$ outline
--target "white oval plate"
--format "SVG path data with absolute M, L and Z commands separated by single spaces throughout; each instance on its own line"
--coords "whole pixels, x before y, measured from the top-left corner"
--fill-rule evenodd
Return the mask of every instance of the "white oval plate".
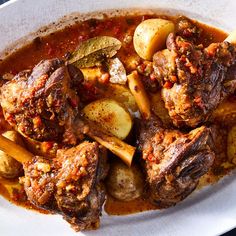
M 232 174 L 216 184 L 193 194 L 186 200 L 175 207 L 167 210 L 146 212 L 133 215 L 116 217 L 107 216 L 104 212 L 101 222 L 101 229 L 94 231 L 79 233 L 75 233 L 69 226 L 60 216 L 50 215 L 44 215 L 15 206 L 4 199 L 0 197 L 0 236 L 44 236 L 48 235 L 53 236 L 91 235 L 102 236 L 110 235 L 114 236 L 123 235 L 128 236 L 135 235 L 148 236 L 152 235 L 171 236 L 193 236 L 206 235 L 208 236 L 219 235 L 235 227 L 236 227 L 236 184 L 235 175 Z M 188 1 L 184 0 L 167 1 L 163 0 L 127 0 L 123 1 L 119 0 L 98 0 L 94 1 L 84 0 L 42 0 L 38 1 L 32 0 L 21 0 L 17 1 L 11 1 L 0 6 L 0 51 L 22 37 L 64 16 L 73 12 L 87 13 L 93 11 L 101 11 L 105 9 L 139 8 L 168 10 L 172 13 L 181 13 L 186 15 L 229 31 L 236 27 L 236 18 L 235 13 L 236 5 L 236 1 L 232 0 L 217 1 L 213 0 Z

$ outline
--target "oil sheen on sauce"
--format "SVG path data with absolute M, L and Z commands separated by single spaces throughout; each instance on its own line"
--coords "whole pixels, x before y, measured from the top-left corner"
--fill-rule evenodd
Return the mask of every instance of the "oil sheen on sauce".
M 76 23 L 75 25 L 68 27 L 61 31 L 56 32 L 42 38 L 37 38 L 30 44 L 21 49 L 4 60 L 0 62 L 0 76 L 6 73 L 10 73 L 15 74 L 26 69 L 30 69 L 42 59 L 47 59 L 56 57 L 63 58 L 66 53 L 74 51 L 80 43 L 88 38 L 100 35 L 107 35 L 115 37 L 121 40 L 124 39 L 126 33 L 128 32 L 132 34 L 137 26 L 142 20 L 150 18 L 158 17 L 175 20 L 175 18 L 167 16 L 159 16 L 154 15 L 150 16 L 132 16 L 109 18 L 102 20 L 94 20 L 94 19 L 83 22 Z M 105 211 L 110 215 L 125 215 L 144 211 L 157 209 L 157 207 L 153 205 L 146 200 L 140 198 L 129 202 L 125 202 L 119 201 L 108 195 L 105 205 Z M 28 202 L 22 187 L 17 180 L 10 180 L 0 179 L 0 195 L 7 199 L 13 203 L 27 208 L 39 211 L 42 213 L 47 213 L 47 211 L 38 209 Z M 203 24 L 197 23 L 203 30 L 202 44 L 207 45 L 212 42 L 218 42 L 223 41 L 227 36 L 226 32 L 207 26 Z M 119 51 L 118 56 L 125 61 L 125 57 L 135 53 L 132 45 L 127 48 L 124 47 Z M 199 187 L 212 183 L 213 183 L 220 178 L 210 174 L 201 179 Z M 0 113 L 0 122 L 4 123 L 1 112 Z M 0 127 L 2 133 L 4 129 Z

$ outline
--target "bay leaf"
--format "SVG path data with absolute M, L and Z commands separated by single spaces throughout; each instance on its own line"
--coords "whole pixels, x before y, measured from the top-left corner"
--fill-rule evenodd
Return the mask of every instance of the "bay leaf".
M 73 52 L 68 61 L 69 64 L 72 64 L 79 68 L 83 68 L 95 66 L 99 66 L 105 60 L 114 56 L 121 47 L 121 42 L 117 39 L 113 37 L 107 36 L 99 36 L 87 40 L 81 44 L 75 52 Z

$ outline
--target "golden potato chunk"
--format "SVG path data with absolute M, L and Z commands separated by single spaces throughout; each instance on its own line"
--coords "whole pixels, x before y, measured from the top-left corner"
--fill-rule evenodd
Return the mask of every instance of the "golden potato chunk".
M 124 105 L 127 110 L 131 113 L 132 117 L 135 117 L 138 111 L 138 107 L 137 105 L 134 97 L 130 91 L 126 86 L 117 84 L 108 84 L 107 86 L 106 84 L 106 89 L 103 94 L 104 97 L 106 98 L 110 98 Z
M 130 201 L 135 199 L 141 196 L 143 192 L 144 184 L 144 178 L 141 171 L 138 167 L 137 165 L 133 164 L 130 168 L 122 162 L 117 160 L 112 163 L 110 169 L 106 184 L 107 184 L 107 189 L 110 195 L 119 200 L 124 201 Z
M 102 128 L 113 135 L 122 140 L 126 138 L 130 132 L 130 131 L 132 127 L 132 119 L 129 112 L 119 103 L 114 100 L 110 99 L 101 99 L 88 104 L 83 110 L 84 115 L 85 113 L 85 117 L 92 121 L 96 122 Z
M 158 19 L 149 19 L 140 23 L 137 27 L 135 31 L 133 40 L 134 42 L 134 46 L 135 50 L 140 57 L 146 60 L 151 60 L 154 53 L 164 48 L 165 46 L 166 39 L 169 34 L 169 33 L 173 32 L 175 27 L 173 22 L 169 21 L 170 20 Z

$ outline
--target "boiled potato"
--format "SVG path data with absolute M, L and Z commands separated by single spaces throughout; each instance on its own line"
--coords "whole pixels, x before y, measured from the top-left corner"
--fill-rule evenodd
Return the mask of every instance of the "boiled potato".
M 86 81 L 90 81 L 90 82 L 95 84 L 95 86 L 98 86 L 101 93 L 101 97 L 104 98 L 110 98 L 117 101 L 117 102 L 122 103 L 125 107 L 131 114 L 134 117 L 138 111 L 138 108 L 136 103 L 134 97 L 130 91 L 125 85 L 115 84 L 110 83 L 106 84 L 99 83 L 98 78 L 102 76 L 102 71 L 100 67 L 96 67 L 92 68 L 87 68 L 81 69 L 82 72 Z
M 228 158 L 232 163 L 236 165 L 236 126 L 233 126 L 229 132 L 228 134 L 227 143 L 227 152 Z
M 168 20 L 160 19 L 149 19 L 140 23 L 137 27 L 135 31 L 133 41 L 134 43 L 134 47 L 138 55 L 142 58 L 146 60 L 151 60 L 154 53 L 161 49 L 163 49 L 165 46 L 166 39 L 169 34 L 170 33 L 174 31 L 174 23 Z
M 126 109 L 130 112 L 133 117 L 137 115 L 135 114 L 139 111 L 134 97 L 128 88 L 123 85 L 115 84 L 109 84 L 103 94 L 103 97 L 106 98 L 110 98 L 124 105 Z
M 22 174 L 23 170 L 22 168 L 22 164 L 17 161 L 7 154 L 1 151 L 0 152 L 0 176 L 4 177 L 5 178 L 14 178 L 18 177 Z M 22 146 L 24 145 L 20 135 L 15 131 L 7 131 L 1 135 L 3 135 L 5 137 L 18 144 Z
M 93 102 L 87 105 L 83 110 L 83 112 L 86 118 L 99 124 L 99 126 L 108 132 L 112 134 L 118 138 L 122 140 L 126 138 L 128 135 L 132 127 L 132 119 L 129 112 L 119 103 L 114 100 L 110 99 L 101 99 Z
M 143 192 L 144 184 L 144 178 L 142 173 L 138 167 L 137 165 L 133 164 L 130 168 L 122 162 L 118 160 L 115 160 L 117 161 L 112 162 L 110 168 L 109 174 L 106 181 L 107 191 L 108 191 L 110 195 L 119 200 L 124 201 L 130 201 L 135 199 L 141 196 Z

